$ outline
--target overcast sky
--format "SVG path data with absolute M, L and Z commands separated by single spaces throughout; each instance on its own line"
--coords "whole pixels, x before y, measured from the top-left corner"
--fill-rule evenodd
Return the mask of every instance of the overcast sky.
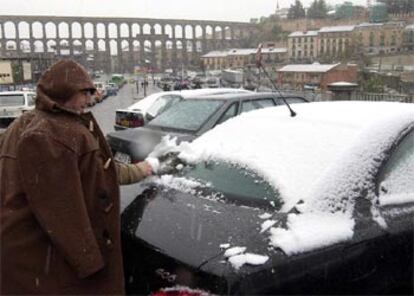
M 256 18 L 274 13 L 277 4 L 277 0 L 70 0 L 66 1 L 58 0 L 0 0 L 0 14 L 4 15 L 11 14 L 45 15 L 66 16 L 118 16 L 144 18 L 202 19 L 209 20 L 248 21 L 252 18 Z M 289 7 L 296 0 L 279 0 L 279 7 Z M 365 4 L 367 0 L 347 0 L 355 4 Z M 344 0 L 326 0 L 327 3 L 335 4 L 344 2 Z M 306 7 L 314 0 L 301 0 Z

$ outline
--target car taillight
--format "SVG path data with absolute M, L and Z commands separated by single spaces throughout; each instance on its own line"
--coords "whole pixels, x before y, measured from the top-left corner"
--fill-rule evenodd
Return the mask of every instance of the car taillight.
M 129 121 L 129 127 L 140 127 L 144 125 L 144 118 L 143 120 L 142 116 L 138 116 L 133 118 Z

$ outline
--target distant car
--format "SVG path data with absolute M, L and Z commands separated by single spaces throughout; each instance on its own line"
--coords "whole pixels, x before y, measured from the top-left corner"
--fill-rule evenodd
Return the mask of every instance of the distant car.
M 219 88 L 221 86 L 220 83 L 220 79 L 217 77 L 211 77 L 207 78 L 206 82 L 206 86 L 209 88 Z
M 94 83 L 96 90 L 94 97 L 96 102 L 99 103 L 103 101 L 108 95 L 107 90 L 104 83 L 102 82 L 94 82 Z
M 112 149 L 115 153 L 115 159 L 125 162 L 136 162 L 145 159 L 148 155 L 161 140 L 165 135 L 171 135 L 178 138 L 179 141 L 191 141 L 216 126 L 237 115 L 253 110 L 268 107 L 272 107 L 285 104 L 275 93 L 262 93 L 258 94 L 247 91 L 243 91 L 238 93 L 231 93 L 216 95 L 192 97 L 186 98 L 176 103 L 143 127 L 114 132 L 107 135 L 107 139 Z M 290 103 L 302 103 L 307 102 L 304 98 L 298 97 L 287 97 L 286 100 Z
M 142 126 L 147 122 L 151 120 L 169 108 L 175 103 L 187 97 L 207 95 L 230 93 L 248 92 L 244 90 L 226 88 L 210 90 L 212 89 L 187 90 L 164 92 L 160 92 L 152 94 L 125 109 L 120 109 L 116 110 L 115 119 L 115 123 L 114 130 L 120 130 L 128 128 L 134 128 Z
M 15 119 L 25 112 L 34 109 L 36 93 L 28 91 L 9 91 L 5 92 L 0 92 L 0 129 L 7 128 L 10 123 Z
M 171 168 L 164 175 L 153 177 L 143 183 L 122 188 L 122 239 L 127 294 L 139 295 L 409 295 L 413 295 L 414 183 L 414 105 L 404 103 L 357 102 L 324 102 L 294 105 L 297 116 L 292 118 L 284 107 L 257 110 L 237 117 L 211 130 L 190 144 L 179 147 L 160 165 Z
M 117 95 L 117 94 L 119 90 L 119 88 L 116 83 L 110 82 L 105 85 L 105 86 L 107 93 L 108 96 L 112 96 Z

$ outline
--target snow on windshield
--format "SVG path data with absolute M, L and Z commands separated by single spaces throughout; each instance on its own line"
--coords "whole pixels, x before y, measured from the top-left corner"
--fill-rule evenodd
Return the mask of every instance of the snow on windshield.
M 180 152 L 179 157 L 190 163 L 212 160 L 224 160 L 246 166 L 255 171 L 280 192 L 284 202 L 283 211 L 288 211 L 300 200 L 306 201 L 296 208 L 302 213 L 289 215 L 287 223 L 288 229 L 268 227 L 273 221 L 266 222 L 261 230 L 269 234 L 272 244 L 289 254 L 297 253 L 352 238 L 354 222 L 352 215 L 354 204 L 353 198 L 358 196 L 361 187 L 369 189 L 367 198 L 375 204 L 375 193 L 368 185 L 373 183 L 373 175 L 377 169 L 383 152 L 395 138 L 396 134 L 413 121 L 414 111 L 412 106 L 397 103 L 349 102 L 327 102 L 295 105 L 296 117 L 290 117 L 288 111 L 283 107 L 268 108 L 244 114 L 228 121 L 205 134 L 190 144 L 182 144 L 178 147 L 170 148 Z M 373 205 L 371 211 L 372 217 L 382 226 L 386 226 L 384 221 Z M 319 229 L 319 235 L 314 234 L 313 228 Z M 170 140 L 163 143 L 172 146 Z

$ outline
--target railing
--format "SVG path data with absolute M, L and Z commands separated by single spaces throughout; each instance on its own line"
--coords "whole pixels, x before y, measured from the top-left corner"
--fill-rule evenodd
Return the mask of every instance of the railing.
M 351 96 L 351 100 L 375 101 L 384 101 L 399 102 L 412 103 L 414 102 L 413 97 L 412 95 L 396 95 L 377 93 L 354 92 Z

